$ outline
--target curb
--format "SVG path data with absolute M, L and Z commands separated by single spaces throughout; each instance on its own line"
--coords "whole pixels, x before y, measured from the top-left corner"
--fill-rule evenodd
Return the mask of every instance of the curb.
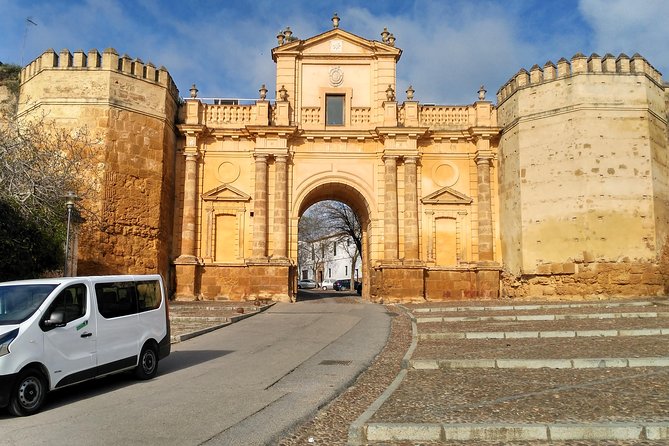
M 193 320 L 195 319 L 208 321 L 225 319 L 225 322 L 207 327 L 197 330 L 179 335 L 171 336 L 171 344 L 174 344 L 185 341 L 204 334 L 209 333 L 232 324 L 239 321 L 253 316 L 263 312 L 273 306 L 275 302 L 274 302 L 258 307 L 257 311 L 250 313 L 246 313 L 228 317 L 215 318 L 211 317 L 195 318 L 197 317 L 183 317 L 177 316 L 174 320 L 187 320 L 185 319 Z
M 602 330 L 579 330 L 573 331 L 569 330 L 543 331 L 514 331 L 510 332 L 506 331 L 498 332 L 455 332 L 423 333 L 418 335 L 419 340 L 469 339 L 510 339 L 533 338 L 559 338 L 592 337 L 618 337 L 641 336 L 652 336 L 669 335 L 669 328 L 651 328 L 647 329 Z
M 407 361 L 406 368 L 416 370 L 430 370 L 460 368 L 486 368 L 509 369 L 532 369 L 543 368 L 566 369 L 613 368 L 656 367 L 669 367 L 669 357 L 647 357 L 643 358 L 585 358 L 563 359 L 459 359 L 450 360 L 416 359 Z
M 366 437 L 368 441 L 467 441 L 476 440 L 499 441 L 551 441 L 574 440 L 606 440 L 613 441 L 636 440 L 660 440 L 669 439 L 669 422 L 627 423 L 564 423 L 541 424 L 467 423 L 441 424 L 425 423 L 373 423 L 368 425 L 366 429 Z
M 483 311 L 506 311 L 529 310 L 554 309 L 586 308 L 593 307 L 603 307 L 607 308 L 622 307 L 642 307 L 660 304 L 664 304 L 664 301 L 659 302 L 649 301 L 635 301 L 633 302 L 615 302 L 611 303 L 603 302 L 563 304 L 534 304 L 512 305 L 488 306 L 469 306 L 447 307 L 417 308 L 412 311 L 415 313 L 448 312 Z
M 347 445 L 362 445 L 367 443 L 367 429 L 366 425 L 368 421 L 399 386 L 408 372 L 405 366 L 409 361 L 417 346 L 418 339 L 417 336 L 418 332 L 415 317 L 405 306 L 397 305 L 410 317 L 412 325 L 412 341 L 410 346 L 402 359 L 402 364 L 401 369 L 396 377 L 393 381 L 384 391 L 349 427 Z
M 525 322 L 548 321 L 576 320 L 591 319 L 608 319 L 631 318 L 660 318 L 669 317 L 669 312 L 628 312 L 626 313 L 600 313 L 578 314 L 550 314 L 528 315 L 520 315 L 514 316 L 510 315 L 492 316 L 455 316 L 433 317 L 421 317 L 416 319 L 417 323 L 466 322 L 484 322 L 488 321 L 499 322 Z

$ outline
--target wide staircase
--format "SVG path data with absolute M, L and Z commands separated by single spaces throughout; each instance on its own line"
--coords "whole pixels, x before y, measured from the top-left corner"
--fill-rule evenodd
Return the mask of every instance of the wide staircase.
M 417 445 L 434 444 L 591 444 L 669 444 L 669 300 L 649 299 L 630 301 L 540 302 L 507 304 L 486 302 L 429 304 L 410 306 L 414 327 L 414 344 L 406 357 L 403 370 L 390 388 L 352 427 L 349 444 Z

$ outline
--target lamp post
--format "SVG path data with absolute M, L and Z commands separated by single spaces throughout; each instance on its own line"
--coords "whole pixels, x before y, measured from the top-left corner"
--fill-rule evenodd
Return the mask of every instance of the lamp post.
M 70 233 L 72 217 L 72 213 L 74 208 L 75 203 L 78 198 L 74 191 L 68 191 L 65 196 L 66 200 L 67 216 L 66 239 L 65 244 L 65 262 L 64 266 L 63 275 L 65 277 L 69 276 L 70 271 L 70 246 L 69 248 L 70 240 Z

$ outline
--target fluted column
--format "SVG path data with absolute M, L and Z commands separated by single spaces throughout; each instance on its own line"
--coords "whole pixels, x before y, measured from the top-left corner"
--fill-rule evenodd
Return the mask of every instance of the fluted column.
M 197 185 L 197 153 L 196 149 L 192 151 L 187 146 L 185 156 L 184 196 L 183 203 L 182 228 L 182 239 L 181 254 L 178 259 L 182 261 L 195 261 L 196 257 L 196 225 Z
M 479 151 L 475 159 L 477 166 L 478 204 L 478 234 L 479 256 L 479 261 L 493 261 L 493 234 L 492 213 L 491 190 L 491 178 L 490 171 L 492 156 L 489 152 L 483 152 Z M 479 140 L 476 146 L 488 148 L 489 144 L 489 140 Z
M 274 207 L 275 211 L 274 222 L 274 250 L 273 257 L 282 258 L 287 258 L 287 213 L 288 209 L 287 194 L 287 155 L 277 155 L 275 158 L 275 188 Z
M 263 258 L 267 256 L 267 223 L 268 219 L 267 200 L 267 180 L 268 182 L 267 165 L 268 155 L 264 154 L 255 154 L 255 186 L 254 207 L 253 230 L 253 242 L 252 253 L 254 258 Z
M 404 170 L 405 174 L 404 179 L 405 192 L 404 199 L 404 246 L 405 260 L 411 260 L 415 261 L 419 259 L 419 240 L 418 217 L 417 171 L 417 157 L 413 156 L 404 157 Z
M 398 212 L 397 189 L 397 156 L 384 156 L 383 158 L 385 169 L 384 175 L 385 181 L 384 210 L 384 257 L 385 261 L 396 261 L 398 258 Z

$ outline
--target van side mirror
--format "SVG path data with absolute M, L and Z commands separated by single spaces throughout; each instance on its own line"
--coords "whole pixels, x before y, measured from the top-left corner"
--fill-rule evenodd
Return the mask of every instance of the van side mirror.
M 64 311 L 53 311 L 50 316 L 50 318 L 44 321 L 44 326 L 52 328 L 58 327 L 62 327 L 66 325 L 64 322 Z

